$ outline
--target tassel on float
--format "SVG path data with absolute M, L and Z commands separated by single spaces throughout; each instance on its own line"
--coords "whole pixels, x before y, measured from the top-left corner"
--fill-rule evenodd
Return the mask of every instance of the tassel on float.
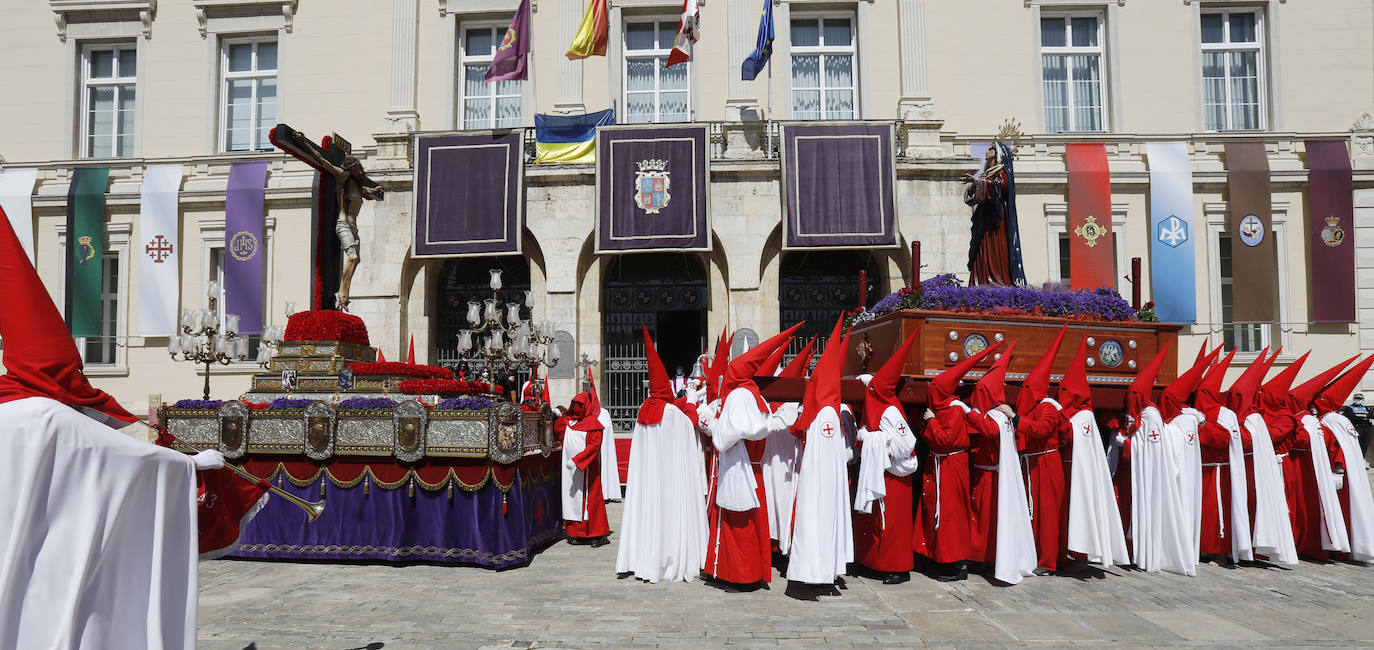
M 408 491 L 408 496 L 413 499 L 415 495 L 415 480 L 413 476 L 409 482 Z
M 508 511 L 507 499 L 507 495 L 504 493 L 502 493 L 502 515 L 506 515 Z
M 370 483 L 368 475 L 364 475 L 364 495 L 366 496 L 370 494 Z

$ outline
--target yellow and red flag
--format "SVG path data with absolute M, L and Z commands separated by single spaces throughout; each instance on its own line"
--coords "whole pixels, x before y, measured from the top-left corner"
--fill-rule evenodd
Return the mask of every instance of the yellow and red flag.
M 590 0 L 587 10 L 566 54 L 569 59 L 581 59 L 593 56 L 605 56 L 608 42 L 609 16 L 607 0 Z

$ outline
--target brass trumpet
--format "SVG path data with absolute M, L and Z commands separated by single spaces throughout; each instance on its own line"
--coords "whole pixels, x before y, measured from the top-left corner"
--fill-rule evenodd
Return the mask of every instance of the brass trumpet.
M 325 501 L 323 497 L 318 501 L 313 502 L 307 501 L 267 482 L 269 491 L 304 510 L 307 516 L 307 521 L 312 522 L 323 513 L 325 506 Z M 267 483 L 265 481 L 240 467 L 227 462 L 224 466 L 250 482 L 259 483 Z M 138 422 L 158 433 L 166 432 L 140 418 Z M 204 451 L 177 439 L 180 444 L 194 452 Z

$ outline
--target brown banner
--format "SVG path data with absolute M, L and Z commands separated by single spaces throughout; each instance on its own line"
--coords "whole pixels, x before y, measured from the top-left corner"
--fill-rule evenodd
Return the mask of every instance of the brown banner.
M 1256 142 L 1238 142 L 1225 144 L 1229 197 L 1229 229 L 1232 257 L 1232 323 L 1262 323 L 1277 321 L 1277 269 L 1271 222 L 1271 192 L 1268 162 L 1264 144 Z
M 1355 264 L 1353 216 L 1353 175 L 1346 140 L 1309 140 L 1306 145 L 1309 174 L 1309 186 L 1307 226 L 1311 265 L 1309 280 L 1314 323 L 1348 323 L 1356 321 L 1355 288 Z

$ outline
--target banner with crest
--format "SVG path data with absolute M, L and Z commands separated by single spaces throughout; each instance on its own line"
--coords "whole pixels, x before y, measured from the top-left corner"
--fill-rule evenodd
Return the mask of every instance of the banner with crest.
M 711 248 L 709 209 L 709 135 L 707 125 L 686 124 L 667 126 L 606 126 L 597 128 L 597 190 L 596 253 L 657 251 L 705 251 Z
M 819 123 L 784 123 L 781 128 L 782 151 L 781 155 L 782 187 L 785 194 L 784 245 L 785 249 L 894 247 L 898 245 L 895 212 L 895 184 L 894 127 L 892 123 L 850 122 Z
M 415 143 L 414 224 L 414 253 L 416 257 L 447 257 L 463 255 L 499 255 L 520 253 L 524 213 L 523 178 L 523 130 L 507 130 L 417 134 Z
M 1353 191 L 1353 171 L 1346 140 L 1335 140 L 1310 140 L 1305 143 L 1309 170 L 1309 197 L 1308 224 L 1311 270 L 1309 277 L 1314 323 L 1348 323 L 1356 321 Z
M 1227 171 L 1229 202 L 1228 232 L 1230 239 L 1233 307 L 1232 323 L 1269 323 L 1278 320 L 1278 286 L 1276 250 L 1271 222 L 1272 214 L 1271 180 L 1265 144 L 1261 142 L 1227 142 L 1224 147 Z

